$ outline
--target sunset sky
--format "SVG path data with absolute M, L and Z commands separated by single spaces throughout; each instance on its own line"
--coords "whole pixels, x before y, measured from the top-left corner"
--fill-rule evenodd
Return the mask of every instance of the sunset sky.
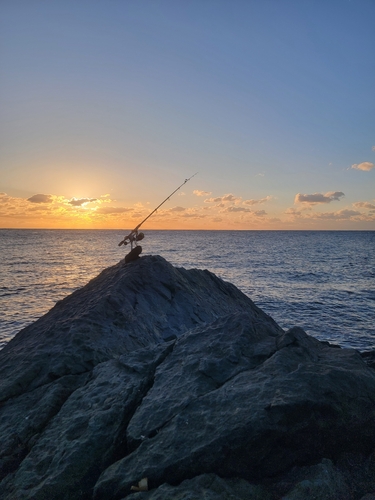
M 375 229 L 375 0 L 89 0 L 1 0 L 0 13 L 0 228 L 111 228 L 132 229 L 182 182 L 197 172 L 143 227 L 162 229 Z

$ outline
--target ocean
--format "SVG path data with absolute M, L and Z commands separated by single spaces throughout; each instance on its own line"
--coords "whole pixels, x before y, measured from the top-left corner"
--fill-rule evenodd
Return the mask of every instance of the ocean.
M 375 231 L 168 231 L 144 230 L 145 238 L 142 242 L 143 254 L 158 254 L 177 267 L 205 269 L 234 284 L 275 320 L 284 330 L 297 325 L 316 338 L 362 351 L 375 349 Z M 0 232 L 0 349 L 20 330 L 50 310 L 54 304 L 85 284 L 105 268 L 117 263 L 123 258 L 129 247 L 118 247 L 118 242 L 128 233 L 117 230 L 32 230 L 4 229 Z

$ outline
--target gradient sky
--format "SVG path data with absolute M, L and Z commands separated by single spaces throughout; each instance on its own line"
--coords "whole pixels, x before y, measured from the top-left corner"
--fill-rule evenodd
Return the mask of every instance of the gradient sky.
M 143 229 L 375 229 L 375 0 L 170 0 L 2 0 L 0 4 L 0 228 L 112 228 L 131 229 L 187 178 L 199 171 L 146 223 Z

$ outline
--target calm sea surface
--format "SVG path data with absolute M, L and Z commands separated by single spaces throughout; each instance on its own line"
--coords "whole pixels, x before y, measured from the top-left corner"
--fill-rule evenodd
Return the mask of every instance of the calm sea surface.
M 145 231 L 146 236 L 142 243 L 144 254 L 159 254 L 178 267 L 207 269 L 235 285 L 245 293 L 284 329 L 299 325 L 318 339 L 331 341 L 345 347 L 352 347 L 361 350 L 375 349 L 375 232 L 263 231 Z M 121 231 L 75 230 L 0 230 L 0 347 L 4 346 L 18 331 L 37 319 L 53 307 L 56 302 L 84 285 L 102 270 L 118 262 L 129 248 L 116 245 L 126 233 Z

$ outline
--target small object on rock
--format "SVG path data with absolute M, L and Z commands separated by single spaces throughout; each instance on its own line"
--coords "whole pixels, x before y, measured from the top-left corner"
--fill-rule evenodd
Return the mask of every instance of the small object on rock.
M 137 246 L 135 246 L 125 257 L 125 263 L 128 263 L 135 260 L 139 258 L 139 256 L 142 251 L 142 247 L 139 245 Z
M 138 482 L 138 486 L 131 486 L 131 491 L 138 491 L 136 492 L 148 491 L 148 478 L 143 478 Z

